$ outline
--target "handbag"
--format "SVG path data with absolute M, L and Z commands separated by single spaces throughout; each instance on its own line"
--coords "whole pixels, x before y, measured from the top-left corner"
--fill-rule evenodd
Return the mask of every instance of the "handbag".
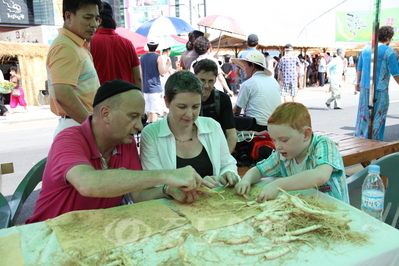
M 16 88 L 12 90 L 12 96 L 17 97 L 19 97 L 21 94 L 20 90 Z
M 256 125 L 257 127 L 256 120 L 254 117 L 251 117 L 243 115 L 235 115 L 234 118 L 236 130 L 241 131 L 246 131 L 255 130 L 256 132 Z
M 42 105 L 49 105 L 50 103 L 49 97 L 49 93 L 48 90 L 39 90 L 38 99 L 39 103 Z

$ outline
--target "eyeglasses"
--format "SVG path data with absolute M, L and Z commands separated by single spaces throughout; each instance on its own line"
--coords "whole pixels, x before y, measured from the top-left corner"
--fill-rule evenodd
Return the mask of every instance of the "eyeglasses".
M 206 86 L 207 84 L 211 86 L 213 86 L 214 85 L 216 81 L 214 80 L 205 81 L 207 80 L 201 80 L 203 86 Z

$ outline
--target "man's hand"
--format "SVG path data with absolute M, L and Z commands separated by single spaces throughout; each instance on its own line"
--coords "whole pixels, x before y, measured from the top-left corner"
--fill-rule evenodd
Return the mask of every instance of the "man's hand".
M 218 180 L 216 176 L 206 176 L 202 179 L 207 182 L 203 184 L 209 188 L 215 188 L 218 184 Z
M 187 191 L 183 191 L 178 188 L 172 188 L 171 186 L 167 192 L 170 196 L 171 196 L 176 200 L 181 203 L 191 203 L 197 200 L 198 200 L 200 192 L 195 190 Z
M 259 194 L 257 198 L 257 202 L 260 203 L 268 200 L 272 200 L 276 198 L 279 192 L 279 191 L 276 185 L 273 184 L 273 182 L 265 186 Z
M 361 84 L 357 83 L 355 85 L 355 91 L 359 91 L 360 93 L 360 85 Z
M 239 179 L 236 174 L 230 171 L 227 171 L 220 177 L 219 182 L 224 186 L 228 185 L 226 186 L 230 187 L 235 186 L 239 181 Z
M 185 166 L 187 167 L 177 169 L 172 171 L 172 173 L 168 179 L 167 177 L 166 184 L 172 187 L 177 187 L 185 191 L 190 191 L 198 188 L 202 185 L 201 184 L 205 183 L 199 174 L 190 166 Z
M 251 187 L 251 183 L 246 180 L 242 179 L 235 187 L 236 194 L 240 195 L 241 196 L 245 195 L 250 193 Z

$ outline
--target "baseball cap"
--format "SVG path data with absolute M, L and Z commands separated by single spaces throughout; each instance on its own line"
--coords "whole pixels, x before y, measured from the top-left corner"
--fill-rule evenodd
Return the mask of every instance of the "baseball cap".
M 113 15 L 113 11 L 111 5 L 107 2 L 103 1 L 102 4 L 103 4 L 103 8 L 100 12 L 100 17 L 107 16 L 111 17 L 112 19 Z
M 249 46 L 256 46 L 258 43 L 258 36 L 255 34 L 250 34 L 248 37 L 247 42 Z
M 284 49 L 289 51 L 292 50 L 293 50 L 293 46 L 290 44 L 286 44 L 284 48 Z

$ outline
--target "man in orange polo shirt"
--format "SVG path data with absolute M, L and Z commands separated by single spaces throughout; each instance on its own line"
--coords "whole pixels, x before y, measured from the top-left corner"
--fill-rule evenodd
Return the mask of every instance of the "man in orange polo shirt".
M 93 63 L 92 57 L 88 49 L 88 41 L 92 38 L 98 26 L 99 11 L 103 8 L 101 0 L 63 0 L 63 12 L 64 24 L 63 28 L 59 29 L 59 35 L 55 38 L 50 47 L 47 57 L 46 65 L 49 82 L 50 98 L 50 105 L 52 112 L 61 117 L 59 123 L 56 129 L 54 136 L 67 127 L 78 125 L 84 122 L 93 111 L 92 105 L 95 94 L 100 85 L 96 70 Z

